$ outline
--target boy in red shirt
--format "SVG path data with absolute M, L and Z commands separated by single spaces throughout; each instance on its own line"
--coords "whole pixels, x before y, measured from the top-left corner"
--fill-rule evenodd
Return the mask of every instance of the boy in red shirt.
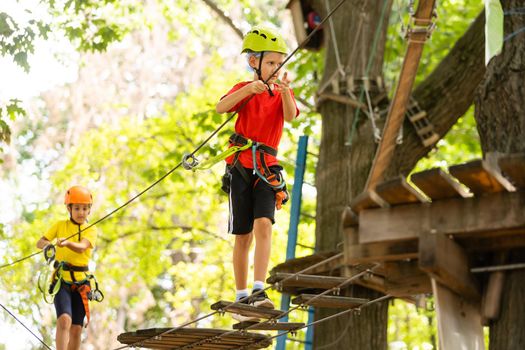
M 267 272 L 271 249 L 272 227 L 276 205 L 279 210 L 284 194 L 281 173 L 276 156 L 283 130 L 284 120 L 290 122 L 299 114 L 290 85 L 290 81 L 286 72 L 278 83 L 279 73 L 274 73 L 284 62 L 287 50 L 286 44 L 280 35 L 262 27 L 255 27 L 244 36 L 242 53 L 247 53 L 248 63 L 254 71 L 253 81 L 238 82 L 218 103 L 216 109 L 218 113 L 239 111 L 235 126 L 235 133 L 230 139 L 231 145 L 243 145 L 251 141 L 256 144 L 256 148 L 249 148 L 227 159 L 227 175 L 230 179 L 229 199 L 230 207 L 229 232 L 235 235 L 233 261 L 236 289 L 236 301 L 248 296 L 247 282 L 248 276 L 249 250 L 254 236 L 256 241 L 254 260 L 254 282 L 252 294 L 264 288 L 264 282 Z M 248 299 L 255 307 L 275 308 L 273 302 L 263 292 Z M 250 319 L 234 314 L 234 318 L 242 322 Z

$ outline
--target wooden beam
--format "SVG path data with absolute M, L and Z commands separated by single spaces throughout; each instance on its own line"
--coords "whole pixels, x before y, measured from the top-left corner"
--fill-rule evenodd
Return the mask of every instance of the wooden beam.
M 306 325 L 303 323 L 275 322 L 270 322 L 262 323 L 245 321 L 245 322 L 236 323 L 231 328 L 241 330 L 250 327 L 250 331 L 255 330 L 276 331 L 274 330 L 285 331 L 291 331 L 301 329 Z
M 364 210 L 360 213 L 359 240 L 362 243 L 383 242 L 419 238 L 420 232 L 430 232 L 453 235 L 459 239 L 483 235 L 487 236 L 502 235 L 522 235 L 525 231 L 525 191 L 520 192 L 504 192 L 488 194 L 484 196 L 463 199 L 457 198 L 437 201 L 429 204 L 414 204 L 394 207 L 387 209 Z
M 419 267 L 426 272 L 437 281 L 459 295 L 471 300 L 480 301 L 480 290 L 477 279 L 470 273 L 468 258 L 462 247 L 448 237 L 442 234 L 422 233 L 419 242 Z
M 479 304 L 462 298 L 434 280 L 432 280 L 432 287 L 435 300 L 435 306 L 438 322 L 439 349 L 457 349 L 484 350 L 484 337 L 479 308 Z
M 355 308 L 369 301 L 368 299 L 356 298 L 351 297 L 333 296 L 323 295 L 325 296 L 318 296 L 314 294 L 302 294 L 292 299 L 292 304 L 299 305 L 305 304 L 316 307 L 327 308 L 337 308 L 346 309 Z
M 464 164 L 456 165 L 449 167 L 450 173 L 469 188 L 474 194 L 479 195 L 487 193 L 490 193 L 506 191 L 514 191 L 515 189 L 509 181 L 493 166 L 486 161 L 480 160 L 476 160 Z
M 431 293 L 432 290 L 429 276 L 419 268 L 417 260 L 389 262 L 384 263 L 386 271 L 385 278 L 385 288 L 387 294 L 397 297 L 406 297 L 421 294 Z
M 305 269 L 332 257 L 341 252 L 335 251 L 326 251 L 324 252 L 319 252 L 308 256 L 287 260 L 287 261 L 276 266 L 272 269 L 271 273 L 281 272 L 294 273 L 301 271 Z M 308 274 L 317 274 L 321 275 L 326 274 L 343 266 L 344 256 L 338 258 L 330 261 L 315 268 L 308 270 Z
M 357 226 L 359 222 L 358 220 L 358 216 L 352 211 L 351 207 L 346 207 L 343 211 L 341 215 L 342 215 L 342 219 L 343 229 L 349 227 Z
M 501 170 L 511 181 L 515 187 L 521 188 L 525 188 L 525 154 L 521 153 L 519 154 L 515 154 L 507 155 L 503 156 L 498 159 L 498 163 Z
M 465 198 L 471 196 L 468 192 L 462 188 L 460 184 L 451 177 L 450 175 L 439 168 L 432 169 L 417 173 L 411 175 L 411 181 L 424 193 L 433 201 L 450 198 Z
M 359 214 L 362 210 L 366 209 L 377 208 L 388 208 L 389 206 L 387 202 L 383 199 L 373 190 L 368 190 L 363 192 L 357 196 L 351 201 L 350 206 L 352 211 Z
M 383 132 L 382 138 L 378 147 L 376 153 L 365 188 L 367 190 L 374 189 L 382 179 L 385 170 L 390 163 L 396 144 L 396 139 L 404 118 L 410 95 L 419 64 L 426 38 L 429 33 L 421 31 L 420 27 L 408 32 L 408 46 L 396 89 L 394 93 L 393 99 L 390 105 Z M 420 0 L 416 12 L 416 17 L 415 25 L 429 27 L 430 26 L 435 2 L 434 0 Z
M 379 184 L 376 189 L 375 192 L 391 206 L 404 204 L 419 203 L 424 203 L 429 201 L 407 182 L 404 176 L 398 176 L 398 177 L 383 183 Z
M 347 281 L 347 278 L 315 275 L 311 275 L 301 274 L 295 276 L 289 273 L 272 273 L 266 282 L 270 284 L 278 283 L 284 287 L 301 287 L 306 288 L 329 289 L 337 286 Z M 282 281 L 286 279 L 286 281 Z
M 274 317 L 278 317 L 284 313 L 280 310 L 260 308 L 252 306 L 245 304 L 237 304 L 233 305 L 233 302 L 225 301 L 218 301 L 210 306 L 212 310 L 220 311 L 221 310 L 227 312 L 240 314 L 244 316 L 253 317 L 263 318 L 268 319 Z
M 348 245 L 345 247 L 346 257 L 345 263 L 348 265 L 384 261 L 393 261 L 411 259 L 418 257 L 418 242 L 416 238 L 411 240 L 408 240 L 392 242 L 378 242 L 359 244 Z
M 153 328 L 149 329 L 143 329 L 132 332 L 121 333 L 117 338 L 120 343 L 129 345 L 141 342 L 141 348 L 164 349 L 172 349 L 190 345 L 190 344 L 204 340 L 204 339 L 222 335 L 231 331 L 230 330 L 189 328 L 184 328 L 162 335 L 161 334 L 171 330 L 170 328 Z M 199 349 L 205 350 L 218 349 L 230 349 L 245 346 L 249 346 L 250 349 L 256 349 L 265 348 L 271 345 L 271 341 L 268 336 L 258 333 L 241 332 L 229 334 L 212 343 L 204 343 L 199 345 Z

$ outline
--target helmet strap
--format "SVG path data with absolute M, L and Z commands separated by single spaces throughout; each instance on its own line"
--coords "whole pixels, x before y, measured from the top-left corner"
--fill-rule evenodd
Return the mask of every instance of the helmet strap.
M 258 69 L 257 67 L 255 70 L 258 76 L 259 80 L 264 81 L 262 77 L 262 63 L 265 51 L 261 51 L 260 54 Z M 267 82 L 264 83 L 267 85 L 270 96 L 274 96 L 274 95 L 271 88 Z

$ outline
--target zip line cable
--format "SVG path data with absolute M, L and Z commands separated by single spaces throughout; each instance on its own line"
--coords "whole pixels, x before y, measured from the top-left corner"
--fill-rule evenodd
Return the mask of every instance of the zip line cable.
M 79 234 L 105 220 L 131 203 L 155 186 L 171 174 L 183 164 L 182 160 L 174 167 L 150 185 L 123 204 L 88 226 L 76 233 L 64 238 L 67 240 Z M 267 84 L 271 77 L 275 75 L 296 53 L 301 48 L 310 40 L 321 27 L 340 7 L 346 0 L 341 0 L 312 31 L 285 59 L 263 83 Z M 244 103 L 217 128 L 188 155 L 185 157 L 192 158 L 205 145 L 227 124 L 236 116 L 255 95 L 251 95 Z M 7 264 L 0 265 L 0 270 L 13 265 L 30 258 L 40 253 L 42 251 L 38 251 Z
M 216 310 L 212 312 L 191 321 L 186 322 L 179 326 L 171 328 L 157 335 L 114 349 L 115 350 L 120 350 L 125 349 L 131 347 L 141 346 L 144 342 L 153 339 L 159 339 L 163 336 L 169 334 L 205 319 L 225 311 L 233 307 L 243 303 L 243 301 L 247 300 L 251 296 L 247 296 L 227 306 L 221 310 Z M 344 256 L 344 253 L 339 253 L 334 255 L 319 262 L 289 276 L 279 282 L 282 283 L 296 277 L 297 275 L 302 274 L 308 271 Z M 273 287 L 269 286 L 252 294 L 252 296 L 256 296 Z
M 18 322 L 28 331 L 41 343 L 48 349 L 51 350 L 53 349 L 49 346 L 40 338 L 30 329 L 21 321 L 9 310 L 2 304 L 0 302 L 0 307 L 1 307 L 11 316 Z

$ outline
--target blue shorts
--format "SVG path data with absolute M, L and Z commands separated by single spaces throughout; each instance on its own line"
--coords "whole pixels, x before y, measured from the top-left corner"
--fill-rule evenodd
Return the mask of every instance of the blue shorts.
M 78 325 L 83 326 L 83 321 L 86 314 L 85 311 L 81 295 L 77 292 L 72 292 L 70 287 L 71 286 L 62 281 L 59 292 L 55 295 L 54 302 L 57 318 L 63 314 L 67 314 L 71 317 L 73 325 Z

